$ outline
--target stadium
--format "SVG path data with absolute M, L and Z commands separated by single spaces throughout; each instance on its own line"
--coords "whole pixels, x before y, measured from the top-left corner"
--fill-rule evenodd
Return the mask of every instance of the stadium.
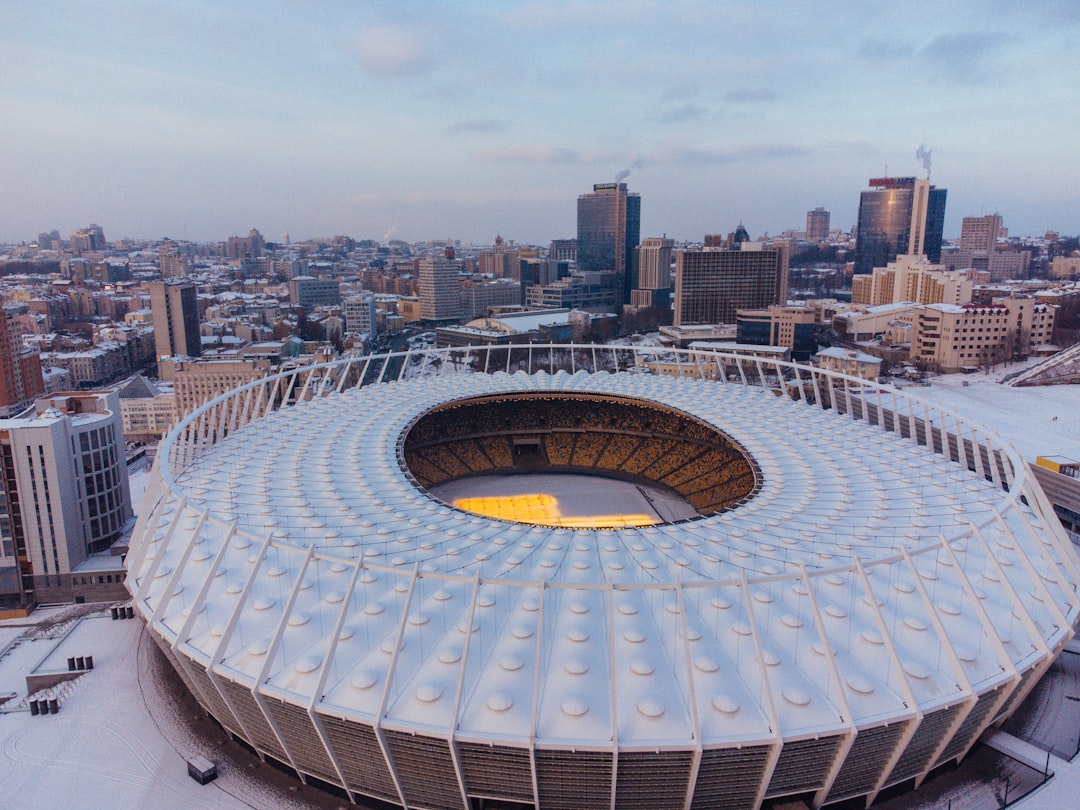
M 811 806 L 869 804 L 878 794 L 913 788 L 936 769 L 963 758 L 986 728 L 1007 718 L 1071 638 L 1080 605 L 1076 555 L 1019 453 L 981 425 L 898 390 L 823 370 L 770 360 L 701 352 L 601 346 L 521 346 L 421 351 L 350 359 L 286 372 L 222 395 L 187 418 L 162 443 L 127 557 L 128 587 L 156 642 L 202 707 L 229 733 L 307 781 L 334 786 L 359 803 L 368 797 L 408 808 L 753 808 L 800 800 Z M 458 500 L 442 492 L 537 475 L 583 475 L 624 483 L 656 510 L 628 515 L 617 499 L 603 500 L 589 516 L 563 519 L 557 499 L 543 492 Z

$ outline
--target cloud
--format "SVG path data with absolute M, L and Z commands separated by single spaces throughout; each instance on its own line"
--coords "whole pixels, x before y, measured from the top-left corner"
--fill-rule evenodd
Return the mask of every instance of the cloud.
M 699 166 L 706 165 L 729 165 L 738 163 L 798 157 L 808 154 L 808 150 L 802 146 L 791 144 L 747 144 L 734 146 L 727 149 L 705 149 L 675 145 L 662 147 L 648 158 L 649 162 L 658 164 Z
M 708 115 L 708 110 L 692 102 L 687 103 L 668 109 L 654 119 L 664 123 L 677 123 L 704 120 Z
M 701 89 L 700 84 L 696 81 L 691 80 L 676 84 L 670 87 L 661 94 L 661 99 L 667 101 L 687 101 L 699 96 Z
M 664 5 L 659 5 L 653 0 L 542 0 L 538 2 L 529 2 L 516 7 L 504 16 L 510 26 L 524 29 L 541 28 L 571 27 L 585 25 L 600 25 L 608 27 L 654 19 L 665 10 Z
M 355 55 L 360 65 L 367 73 L 380 78 L 408 78 L 428 73 L 434 66 L 434 59 L 422 31 L 391 25 L 369 25 L 355 37 Z
M 770 90 L 763 88 L 742 88 L 726 92 L 723 96 L 723 101 L 731 103 L 769 103 L 777 101 L 778 97 L 776 93 Z
M 581 160 L 581 155 L 576 151 L 568 148 L 539 145 L 497 147 L 481 150 L 480 155 L 483 159 L 523 163 L 548 164 L 563 164 L 576 163 Z
M 911 58 L 915 52 L 914 47 L 908 43 L 896 38 L 868 38 L 863 41 L 857 50 L 857 55 L 863 59 L 873 61 L 897 61 Z
M 1009 40 L 1006 35 L 998 33 L 959 33 L 938 36 L 920 51 L 920 56 L 940 78 L 952 80 L 962 84 L 971 85 L 982 84 L 988 81 L 996 71 L 1005 67 L 999 57 L 1002 47 Z
M 448 134 L 472 132 L 480 132 L 484 133 L 495 132 L 501 132 L 507 129 L 508 122 L 496 119 L 474 119 L 455 122 L 449 125 L 445 131 Z

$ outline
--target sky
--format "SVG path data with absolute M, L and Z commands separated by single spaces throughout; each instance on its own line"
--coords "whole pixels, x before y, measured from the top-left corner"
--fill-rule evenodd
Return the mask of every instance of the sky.
M 694 240 L 744 224 L 753 237 L 804 227 L 806 211 L 820 205 L 831 211 L 833 228 L 851 229 L 869 177 L 927 175 L 918 149 L 931 151 L 931 179 L 948 190 L 946 236 L 958 234 L 962 217 L 1000 212 L 1012 235 L 1080 232 L 1080 107 L 1079 4 L 1074 0 L 957 0 L 935 5 L 897 0 L 717 2 L 713 0 L 431 0 L 290 2 L 0 0 L 0 242 L 33 241 L 39 232 L 101 224 L 108 239 L 172 237 L 213 242 L 257 227 L 270 242 L 344 234 L 358 238 L 420 240 L 446 237 L 489 245 L 496 235 L 534 245 L 576 235 L 576 196 L 628 169 L 627 186 L 642 197 L 642 235 Z

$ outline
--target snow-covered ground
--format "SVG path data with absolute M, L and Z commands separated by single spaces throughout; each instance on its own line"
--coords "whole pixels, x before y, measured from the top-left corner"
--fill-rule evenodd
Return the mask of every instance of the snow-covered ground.
M 75 625 L 58 654 L 77 649 L 94 657 L 94 669 L 69 684 L 57 715 L 33 716 L 25 707 L 25 674 L 47 655 L 59 639 L 29 639 L 35 628 L 9 620 L 0 629 L 0 638 L 9 639 L 14 632 L 28 635 L 0 661 L 0 694 L 15 690 L 19 696 L 0 708 L 0 802 L 6 810 L 71 807 L 168 810 L 172 808 L 210 808 L 222 810 L 257 807 L 286 810 L 335 806 L 345 803 L 314 791 L 256 761 L 234 746 L 219 748 L 220 740 L 191 730 L 192 717 L 176 702 L 174 689 L 140 620 L 112 621 L 107 613 L 87 616 Z M 218 780 L 201 787 L 186 774 L 186 757 L 199 753 L 222 764 Z M 58 611 L 35 611 L 33 622 L 57 616 Z M 58 613 L 81 613 L 96 607 L 77 606 Z
M 916 386 L 908 389 L 910 393 L 955 411 L 962 416 L 983 422 L 1011 441 L 1030 463 L 1041 455 L 1060 455 L 1080 460 L 1080 385 L 1025 387 L 1010 387 L 999 384 L 1000 378 L 1038 362 L 1029 360 L 1026 364 L 1013 364 L 986 375 L 982 373 L 943 375 L 931 378 L 929 386 Z

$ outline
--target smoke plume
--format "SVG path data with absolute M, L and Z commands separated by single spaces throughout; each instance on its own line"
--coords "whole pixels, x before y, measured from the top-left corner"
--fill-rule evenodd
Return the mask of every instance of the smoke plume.
M 617 183 L 621 182 L 627 178 L 632 171 L 629 169 L 624 169 L 617 174 L 615 178 L 615 182 Z
M 923 167 L 925 170 L 928 178 L 930 177 L 931 169 L 932 150 L 927 148 L 927 147 L 924 141 L 917 149 L 915 153 L 916 158 L 922 161 Z

